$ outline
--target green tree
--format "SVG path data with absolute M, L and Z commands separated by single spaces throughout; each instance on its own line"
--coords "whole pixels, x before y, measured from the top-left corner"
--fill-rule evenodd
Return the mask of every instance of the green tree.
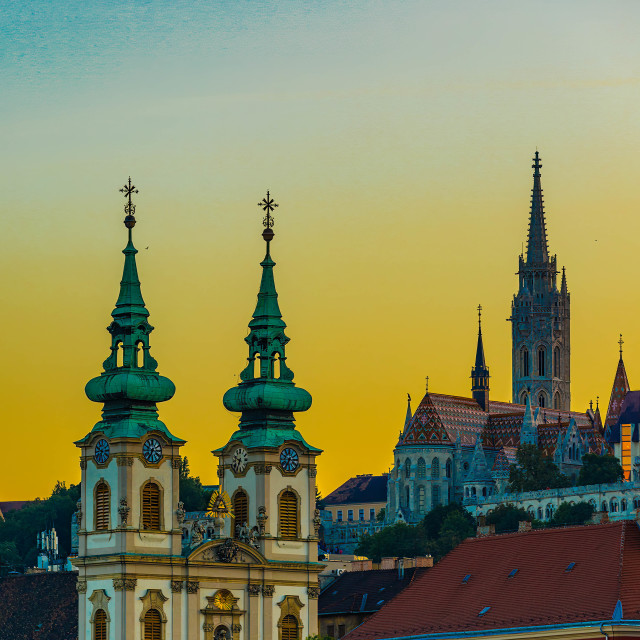
M 212 493 L 204 489 L 202 485 L 199 477 L 190 475 L 190 470 L 188 460 L 185 456 L 182 461 L 179 474 L 179 489 L 180 501 L 183 502 L 185 511 L 205 511 L 211 494 Z
M 599 484 L 614 483 L 622 481 L 623 477 L 623 470 L 619 460 L 615 456 L 609 455 L 585 454 L 582 459 L 582 466 L 579 473 L 577 484 L 580 486 Z
M 376 516 L 376 521 L 379 522 L 384 522 L 386 514 L 386 512 L 385 508 L 381 508 L 377 515 Z
M 316 486 L 316 508 L 320 510 L 324 510 L 324 500 L 319 489 L 317 485 Z
M 426 534 L 429 539 L 434 540 L 438 538 L 441 534 L 442 527 L 449 516 L 453 514 L 458 514 L 465 518 L 473 530 L 475 529 L 475 520 L 461 504 L 456 502 L 453 502 L 446 505 L 435 506 L 424 518 L 421 524 L 424 529 Z
M 512 504 L 499 504 L 491 513 L 486 516 L 486 525 L 495 525 L 495 529 L 496 533 L 504 533 L 518 530 L 518 522 L 523 521 L 533 522 L 534 518 L 525 509 L 516 507 Z
M 428 541 L 423 527 L 419 525 L 414 526 L 403 523 L 399 523 L 387 527 L 372 535 L 365 535 L 360 538 L 359 543 L 355 551 L 356 555 L 363 555 L 371 559 L 375 562 L 380 562 L 382 557 L 413 557 L 426 554 L 428 550 Z
M 590 504 L 586 502 L 580 502 L 572 505 L 563 501 L 555 512 L 549 526 L 577 525 L 581 525 L 590 520 L 594 512 L 594 507 Z
M 436 560 L 442 558 L 464 540 L 475 535 L 476 528 L 472 518 L 458 511 L 453 511 L 446 516 L 443 522 L 437 538 L 430 546 L 430 551 Z
M 532 444 L 526 444 L 518 447 L 516 454 L 517 464 L 510 465 L 509 478 L 509 490 L 513 492 L 531 491 L 571 486 L 571 481 L 566 475 L 560 472 L 558 468 L 549 457 L 545 456 L 537 446 Z
M 14 541 L 8 541 L 4 542 L 0 542 L 0 567 L 4 567 L 10 570 L 17 568 L 21 568 L 22 563 L 22 559 L 19 554 L 16 545 Z M 3 571 L 0 571 L 0 575 L 2 575 Z

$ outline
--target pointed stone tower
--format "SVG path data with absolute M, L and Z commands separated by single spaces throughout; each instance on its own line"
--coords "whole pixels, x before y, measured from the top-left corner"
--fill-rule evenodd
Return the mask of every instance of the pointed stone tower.
M 225 520 L 223 536 L 242 540 L 247 530 L 256 530 L 258 539 L 257 548 L 268 564 L 271 585 L 267 591 L 259 584 L 249 586 L 251 612 L 264 612 L 264 622 L 256 627 L 257 637 L 275 640 L 294 627 L 297 638 L 317 634 L 318 574 L 323 567 L 317 561 L 317 546 L 320 518 L 316 505 L 316 458 L 322 451 L 308 444 L 295 426 L 294 413 L 308 410 L 312 403 L 311 394 L 295 385 L 293 371 L 289 368 L 285 349 L 290 339 L 284 333 L 286 325 L 282 319 L 274 279 L 274 263 L 270 251 L 274 234 L 272 212 L 275 205 L 268 192 L 261 205 L 266 210 L 264 237 L 266 244 L 266 255 L 261 263 L 262 273 L 256 308 L 249 324 L 249 335 L 245 338 L 249 351 L 247 367 L 240 373 L 241 383 L 224 393 L 223 404 L 227 410 L 240 413 L 239 428 L 224 446 L 213 452 L 219 459 L 219 475 L 222 487 L 232 499 L 234 518 Z
M 89 399 L 103 404 L 102 418 L 85 437 L 75 443 L 80 448 L 81 482 L 82 491 L 77 518 L 79 543 L 78 556 L 73 563 L 78 567 L 79 615 L 79 638 L 147 638 L 146 629 L 157 628 L 162 638 L 172 638 L 172 608 L 164 605 L 170 596 L 171 559 L 181 554 L 181 531 L 177 515 L 181 439 L 174 436 L 158 418 L 157 403 L 168 400 L 175 394 L 174 383 L 157 373 L 157 362 L 150 354 L 150 335 L 153 330 L 141 292 L 132 234 L 136 222 L 131 197 L 137 191 L 130 180 L 122 190 L 127 198 L 125 224 L 128 234 L 120 291 L 109 327 L 111 353 L 104 363 L 101 375 L 89 381 L 85 390 Z
M 617 422 L 620 415 L 623 401 L 630 388 L 623 359 L 622 350 L 623 340 L 620 334 L 619 345 L 619 359 L 613 384 L 604 427 L 605 431 L 612 428 Z
M 556 256 L 549 256 L 541 182 L 541 163 L 537 150 L 534 159 L 534 174 L 526 259 L 522 254 L 519 259 L 519 289 L 513 300 L 510 320 L 512 324 L 512 401 L 523 405 L 530 390 L 533 406 L 550 407 L 566 411 L 570 410 L 570 295 L 568 291 L 565 272 L 563 267 L 561 287 L 557 288 L 557 267 Z
M 478 307 L 478 337 L 475 364 L 471 371 L 472 387 L 472 396 L 478 403 L 483 411 L 489 412 L 489 370 L 485 363 L 485 359 L 481 327 L 481 316 L 482 308 L 480 304 Z

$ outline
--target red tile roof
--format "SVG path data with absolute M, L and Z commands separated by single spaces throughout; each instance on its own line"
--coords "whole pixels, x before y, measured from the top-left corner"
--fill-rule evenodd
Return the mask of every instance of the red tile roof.
M 617 601 L 621 600 L 625 620 L 640 620 L 640 529 L 634 520 L 598 525 L 541 530 L 466 540 L 434 567 L 419 577 L 392 601 L 346 636 L 350 640 L 370 640 L 421 634 L 472 631 L 611 620 Z M 491 607 L 482 617 L 478 614 L 486 607 Z M 518 572 L 510 578 L 509 573 L 516 568 Z M 571 562 L 576 564 L 571 570 L 566 571 Z M 462 581 L 469 574 L 468 582 Z

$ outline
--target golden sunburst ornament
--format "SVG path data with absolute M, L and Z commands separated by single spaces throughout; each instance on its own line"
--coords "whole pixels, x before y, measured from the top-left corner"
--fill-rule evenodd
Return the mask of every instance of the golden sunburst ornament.
M 215 518 L 220 517 L 233 517 L 233 510 L 230 498 L 226 491 L 214 491 L 211 496 L 206 514 L 207 517 Z

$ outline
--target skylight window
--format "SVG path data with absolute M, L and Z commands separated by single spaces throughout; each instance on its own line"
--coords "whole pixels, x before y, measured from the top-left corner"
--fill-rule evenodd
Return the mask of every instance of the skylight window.
M 467 584 L 471 576 L 471 574 L 466 574 L 462 580 L 462 584 Z
M 565 570 L 565 572 L 571 572 L 573 569 L 576 563 L 571 561 Z
M 508 578 L 514 578 L 518 571 L 517 567 L 516 569 L 514 569 L 508 574 Z
M 378 601 L 376 606 L 378 606 L 384 603 L 384 600 L 379 600 L 381 601 Z
M 482 617 L 483 616 L 489 611 L 491 607 L 490 606 L 486 606 L 488 607 L 485 607 L 479 612 L 478 617 Z

